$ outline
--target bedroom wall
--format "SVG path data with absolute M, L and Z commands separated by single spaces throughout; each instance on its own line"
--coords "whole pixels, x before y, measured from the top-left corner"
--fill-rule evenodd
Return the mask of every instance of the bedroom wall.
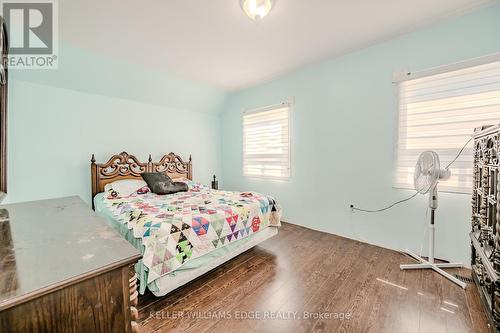
M 387 212 L 377 214 L 351 213 L 349 203 L 368 208 L 378 208 L 411 195 L 411 191 L 392 188 L 395 131 L 397 116 L 397 102 L 392 77 L 394 72 L 403 69 L 417 71 L 468 59 L 500 51 L 500 5 L 495 5 L 353 53 L 309 66 L 256 87 L 233 93 L 228 97 L 222 116 L 222 157 L 223 161 L 221 183 L 223 188 L 235 190 L 255 190 L 274 195 L 284 208 L 284 220 L 316 229 L 396 249 L 409 248 L 419 252 L 422 245 L 425 253 L 427 247 L 423 235 L 426 215 L 427 197 L 420 196 Z M 252 180 L 242 177 L 242 134 L 241 111 L 277 103 L 291 97 L 296 99 L 292 112 L 292 178 L 287 182 L 275 182 Z M 470 197 L 466 195 L 442 193 L 437 218 L 437 256 L 469 263 L 470 244 L 468 237 L 470 210 Z
M 114 58 L 92 52 L 85 49 L 60 40 L 59 51 L 59 66 L 57 70 L 11 70 L 11 79 L 25 81 L 53 87 L 75 90 L 86 93 L 126 99 L 173 109 L 194 111 L 215 114 L 220 113 L 224 96 L 224 92 L 204 84 L 199 83 L 162 71 L 154 70 L 154 64 L 131 63 L 118 58 Z
M 8 140 L 8 195 L 4 203 L 9 203 L 73 195 L 78 195 L 90 204 L 90 157 L 93 152 L 99 162 L 105 162 L 111 155 L 126 150 L 145 162 L 150 152 L 155 160 L 172 150 L 187 159 L 192 154 L 194 179 L 208 184 L 213 173 L 220 174 L 220 110 L 224 97 L 224 93 L 210 87 L 160 72 L 97 55 L 63 43 L 61 49 L 59 70 L 50 70 L 12 71 L 9 89 Z

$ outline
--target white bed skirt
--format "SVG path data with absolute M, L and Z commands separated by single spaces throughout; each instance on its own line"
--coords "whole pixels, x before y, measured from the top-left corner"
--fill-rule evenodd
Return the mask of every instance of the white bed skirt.
M 180 271 L 173 275 L 166 275 L 155 281 L 159 291 L 153 292 L 156 297 L 161 297 L 195 279 L 229 260 L 253 247 L 274 236 L 278 233 L 278 227 L 269 227 L 259 232 L 248 242 L 233 251 L 219 257 L 218 257 L 199 268 L 191 269 L 187 271 Z

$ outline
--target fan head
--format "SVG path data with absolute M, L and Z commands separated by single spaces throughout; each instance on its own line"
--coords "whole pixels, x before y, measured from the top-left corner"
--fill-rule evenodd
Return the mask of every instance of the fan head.
M 441 178 L 443 180 L 449 178 L 450 174 L 449 170 L 440 170 L 440 164 L 439 157 L 437 153 L 433 151 L 423 151 L 420 155 L 415 167 L 414 176 L 414 182 L 415 190 L 420 193 L 424 194 L 426 193 L 437 184 L 437 183 Z

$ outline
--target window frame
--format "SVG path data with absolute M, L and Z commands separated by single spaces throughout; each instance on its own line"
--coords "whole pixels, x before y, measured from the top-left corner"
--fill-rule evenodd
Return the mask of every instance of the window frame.
M 398 149 L 400 138 L 401 96 L 401 85 L 403 82 L 431 76 L 455 71 L 472 67 L 500 61 L 500 52 L 470 59 L 449 64 L 430 68 L 428 69 L 415 72 L 412 72 L 406 69 L 394 72 L 393 77 L 394 79 L 392 83 L 396 86 L 395 91 L 395 97 L 397 101 L 396 106 L 396 115 L 395 119 L 396 123 L 394 137 L 395 139 L 393 147 L 393 171 L 392 188 L 406 190 L 414 190 L 413 185 L 404 186 L 397 183 Z M 447 193 L 470 195 L 473 187 L 468 191 L 463 191 L 459 189 L 440 189 L 438 185 L 438 192 Z M 470 140 L 469 145 L 473 145 L 473 140 Z M 461 148 L 457 148 L 457 155 L 460 149 Z
M 241 113 L 242 147 L 242 167 L 241 171 L 243 177 L 253 180 L 264 180 L 276 182 L 289 182 L 292 178 L 292 146 L 291 142 L 292 132 L 292 111 L 294 103 L 292 98 L 279 103 L 251 109 L 243 109 Z M 274 110 L 279 109 L 284 107 L 288 108 L 288 168 L 289 172 L 288 177 L 280 177 L 261 175 L 245 175 L 245 138 L 244 134 L 245 128 L 243 119 L 245 115 L 252 114 Z

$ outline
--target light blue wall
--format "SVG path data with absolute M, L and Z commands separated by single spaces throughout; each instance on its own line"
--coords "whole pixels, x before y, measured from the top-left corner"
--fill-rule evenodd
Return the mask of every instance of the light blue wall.
M 228 95 L 210 87 L 116 59 L 106 58 L 66 44 L 61 45 L 60 68 L 56 71 L 40 71 L 12 72 L 9 97 L 9 188 L 6 203 L 78 194 L 89 203 L 90 188 L 89 159 L 92 152 L 101 161 L 113 153 L 126 150 L 145 160 L 150 152 L 156 158 L 171 150 L 184 156 L 193 155 L 195 179 L 207 183 L 212 173 L 220 175 L 222 187 L 242 191 L 251 189 L 275 195 L 284 207 L 286 221 L 394 248 L 420 249 L 425 217 L 426 198 L 420 197 L 387 213 L 377 215 L 351 214 L 348 206 L 351 202 L 368 207 L 377 207 L 406 196 L 411 192 L 392 189 L 393 149 L 397 112 L 392 75 L 394 71 L 404 68 L 419 70 L 500 51 L 500 6 L 496 5 L 427 29 L 341 57 L 307 67 L 254 88 Z M 295 97 L 292 131 L 292 180 L 284 183 L 251 181 L 242 177 L 241 109 L 274 104 L 290 97 Z M 469 196 L 442 194 L 438 216 L 438 256 L 468 261 Z
M 312 65 L 253 88 L 231 94 L 228 98 L 222 116 L 222 186 L 227 189 L 242 190 L 255 190 L 274 195 L 283 206 L 285 221 L 397 249 L 408 248 L 419 251 L 422 243 L 428 198 L 421 196 L 388 212 L 377 214 L 350 213 L 349 203 L 369 208 L 377 208 L 407 196 L 413 192 L 392 188 L 394 165 L 394 143 L 397 114 L 397 102 L 392 78 L 393 72 L 406 68 L 416 71 L 447 64 L 500 51 L 500 4 L 467 15 L 335 59 Z M 289 97 L 295 97 L 295 106 L 292 112 L 292 179 L 288 182 L 269 182 L 245 179 L 242 175 L 242 136 L 241 111 L 246 108 L 255 108 L 278 103 Z M 469 262 L 469 246 L 468 236 L 470 209 L 470 196 L 442 193 L 437 217 L 437 256 Z
M 113 154 L 126 151 L 135 155 L 143 161 L 147 161 L 148 154 L 152 154 L 154 159 L 159 159 L 163 154 L 173 151 L 187 159 L 192 154 L 195 180 L 208 184 L 213 174 L 220 174 L 220 111 L 225 94 L 213 88 L 196 83 L 137 65 L 133 66 L 120 60 L 103 57 L 66 45 L 61 45 L 60 68 L 55 71 L 12 71 L 9 89 L 8 140 L 8 194 L 4 203 L 32 200 L 72 195 L 78 195 L 90 203 L 90 155 L 95 152 L 98 162 L 105 162 Z
M 155 70 L 153 64 L 133 64 L 123 60 L 100 55 L 66 43 L 61 43 L 59 54 L 59 66 L 57 70 L 20 70 L 12 72 L 15 79 L 94 94 L 128 99 L 170 108 L 216 114 L 220 112 L 225 93 L 209 86 L 172 75 L 163 71 Z

